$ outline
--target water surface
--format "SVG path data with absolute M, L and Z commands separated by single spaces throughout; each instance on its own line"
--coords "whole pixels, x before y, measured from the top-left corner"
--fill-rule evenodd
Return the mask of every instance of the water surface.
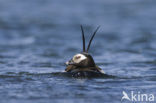
M 152 93 L 156 95 L 156 27 L 156 15 L 155 11 L 156 7 L 156 1 L 152 0 L 128 0 L 124 1 L 118 0 L 81 0 L 77 1 L 69 0 L 28 0 L 24 1 L 18 0 L 0 0 L 0 102 L 3 103 L 35 103 L 72 103 L 76 102 L 83 103 L 121 103 L 122 91 L 129 93 L 133 91 L 144 93 Z M 107 74 L 116 76 L 116 78 L 103 78 L 81 79 L 75 79 L 63 74 L 65 67 L 65 62 L 70 59 L 73 55 L 82 51 L 80 24 L 83 24 L 85 28 L 86 36 L 89 40 L 90 35 L 99 24 L 101 27 L 95 38 L 89 51 L 93 56 L 96 62 Z

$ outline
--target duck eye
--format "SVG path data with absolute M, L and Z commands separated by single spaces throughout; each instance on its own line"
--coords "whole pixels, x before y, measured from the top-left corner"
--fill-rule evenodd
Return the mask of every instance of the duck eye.
M 80 56 L 76 56 L 75 59 L 80 59 L 82 57 Z

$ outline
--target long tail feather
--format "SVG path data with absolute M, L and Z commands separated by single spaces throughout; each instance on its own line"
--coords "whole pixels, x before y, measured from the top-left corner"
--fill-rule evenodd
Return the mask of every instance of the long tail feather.
M 100 27 L 99 25 L 96 30 L 94 32 L 89 42 L 88 47 L 86 52 L 88 52 L 93 39 L 96 33 Z
M 83 27 L 81 24 L 82 37 L 83 43 L 83 52 L 85 52 L 85 39 Z

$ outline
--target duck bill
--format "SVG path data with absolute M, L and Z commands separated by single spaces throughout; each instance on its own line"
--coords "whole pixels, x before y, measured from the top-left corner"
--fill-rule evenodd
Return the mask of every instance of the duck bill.
M 75 63 L 71 60 L 69 61 L 68 61 L 64 64 L 69 65 L 74 65 Z

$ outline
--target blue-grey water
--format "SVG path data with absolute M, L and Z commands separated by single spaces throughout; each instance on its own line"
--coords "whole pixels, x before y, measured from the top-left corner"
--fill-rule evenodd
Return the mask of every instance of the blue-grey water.
M 131 91 L 150 94 L 154 94 L 156 103 L 156 0 L 74 0 L 0 0 L 0 103 L 121 103 L 122 91 L 125 91 L 129 96 Z M 63 72 L 65 68 L 65 62 L 70 59 L 73 55 L 82 51 L 82 46 L 80 24 L 84 25 L 87 42 L 96 27 L 100 25 L 101 27 L 95 37 L 89 52 L 91 53 L 94 58 L 97 65 L 101 67 L 107 74 L 115 76 L 115 78 L 107 78 L 77 79 L 64 75 Z M 123 102 L 127 103 L 130 101 L 124 100 Z

